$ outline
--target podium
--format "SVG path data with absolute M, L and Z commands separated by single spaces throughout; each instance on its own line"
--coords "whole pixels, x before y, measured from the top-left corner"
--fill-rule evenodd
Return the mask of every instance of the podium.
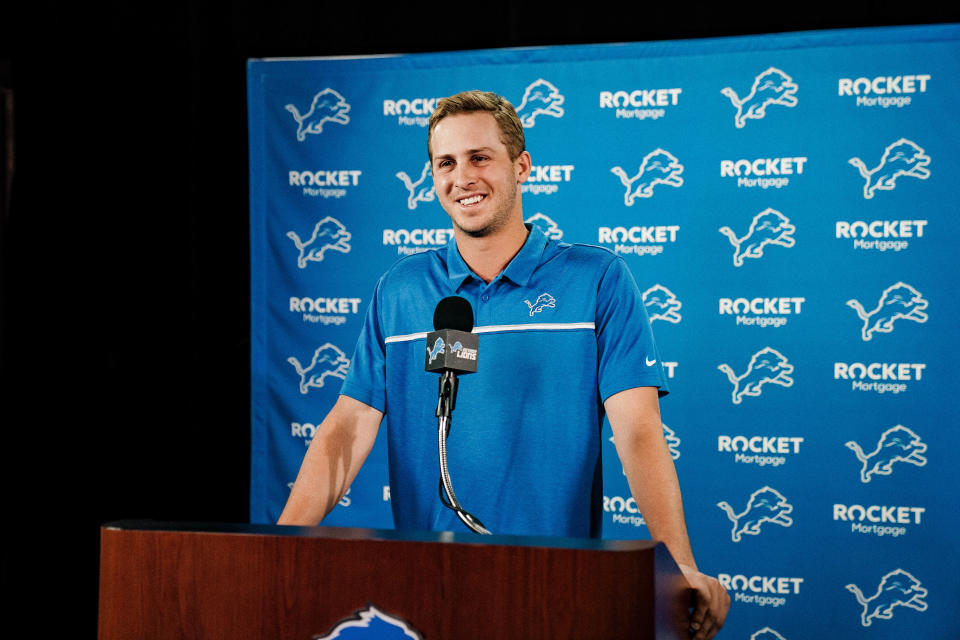
M 348 528 L 126 521 L 107 524 L 101 528 L 99 639 L 310 640 L 316 638 L 420 638 L 432 640 L 571 638 L 636 638 L 664 640 L 688 639 L 689 587 L 663 544 L 650 542 L 389 531 Z

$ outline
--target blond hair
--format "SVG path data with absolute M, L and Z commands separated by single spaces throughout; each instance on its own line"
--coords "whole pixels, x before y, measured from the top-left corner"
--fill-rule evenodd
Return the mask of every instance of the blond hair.
M 495 119 L 500 130 L 500 139 L 506 147 L 511 161 L 515 160 L 525 149 L 525 139 L 522 125 L 512 104 L 503 97 L 491 92 L 472 90 L 437 100 L 437 105 L 430 118 L 428 133 L 428 154 L 432 161 L 431 141 L 434 128 L 444 118 L 458 114 L 482 111 L 490 113 Z

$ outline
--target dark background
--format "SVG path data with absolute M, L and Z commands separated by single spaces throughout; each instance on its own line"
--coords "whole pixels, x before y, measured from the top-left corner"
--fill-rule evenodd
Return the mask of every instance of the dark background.
M 834 28 L 960 21 L 959 10 L 926 0 L 852 3 L 656 2 L 604 5 L 589 14 L 552 2 L 395 4 L 385 12 L 357 2 L 169 2 L 5 3 L 0 10 L 0 88 L 13 97 L 13 128 L 0 116 L 2 138 L 13 141 L 12 183 L 2 177 L 12 164 L 5 150 L 0 172 L 0 309 L 2 385 L 0 432 L 4 476 L 2 562 L 5 621 L 28 620 L 37 636 L 93 637 L 96 631 L 99 526 L 114 519 L 246 522 L 249 478 L 249 269 L 245 62 L 248 58 L 418 52 L 520 46 L 677 39 Z

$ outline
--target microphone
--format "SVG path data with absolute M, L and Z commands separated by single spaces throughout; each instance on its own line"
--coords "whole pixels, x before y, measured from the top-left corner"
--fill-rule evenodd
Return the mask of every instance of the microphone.
M 473 325 L 473 308 L 466 299 L 458 296 L 451 296 L 443 299 L 436 305 L 433 322 L 435 331 L 428 333 L 426 341 L 425 370 L 441 373 L 447 371 L 457 374 L 477 372 L 478 336 L 472 333 Z
M 449 434 L 458 386 L 457 375 L 477 372 L 478 335 L 472 333 L 473 325 L 473 308 L 466 299 L 458 296 L 451 296 L 442 299 L 436 306 L 434 314 L 434 331 L 426 335 L 425 371 L 440 373 L 438 400 L 436 415 L 438 419 L 438 446 L 440 469 L 439 493 L 442 504 L 453 510 L 464 524 L 474 532 L 484 534 L 491 534 L 479 520 L 460 505 L 454 492 L 447 464 L 446 439 Z

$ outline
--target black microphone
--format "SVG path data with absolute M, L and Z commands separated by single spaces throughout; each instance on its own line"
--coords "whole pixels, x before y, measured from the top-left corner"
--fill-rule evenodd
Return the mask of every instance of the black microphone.
M 434 331 L 427 334 L 426 343 L 425 370 L 441 373 L 449 371 L 456 374 L 477 372 L 478 335 L 471 333 L 473 326 L 473 308 L 466 299 L 458 296 L 451 296 L 443 299 L 437 304 L 434 314 Z
M 427 334 L 425 361 L 425 370 L 440 373 L 436 415 L 438 419 L 438 441 L 440 472 L 439 493 L 442 504 L 456 512 L 461 521 L 474 532 L 484 534 L 490 533 L 480 521 L 460 505 L 454 492 L 447 464 L 446 439 L 449 434 L 458 385 L 457 375 L 477 372 L 478 335 L 472 333 L 473 325 L 473 311 L 469 301 L 457 295 L 443 298 L 436 306 L 434 316 L 434 331 Z

